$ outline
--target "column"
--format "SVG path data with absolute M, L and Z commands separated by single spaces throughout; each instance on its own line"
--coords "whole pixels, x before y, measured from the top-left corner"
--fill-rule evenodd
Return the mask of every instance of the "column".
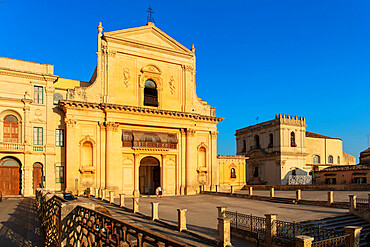
M 181 147 L 180 154 L 181 152 L 180 168 L 181 178 L 180 193 L 181 195 L 185 195 L 186 179 L 186 142 L 185 129 L 180 129 L 181 140 L 181 144 L 180 149 Z
M 178 229 L 180 232 L 184 230 L 187 230 L 186 223 L 186 213 L 187 209 L 177 209 L 178 213 Z
M 77 123 L 77 121 L 72 118 L 67 118 L 70 116 L 66 116 L 65 120 L 66 132 L 66 140 L 65 144 L 66 152 L 66 159 L 65 164 L 73 163 L 77 162 L 79 167 L 80 160 L 77 157 L 78 151 L 77 153 L 78 149 L 76 138 L 76 129 L 75 127 Z M 73 169 L 65 169 L 65 167 L 64 166 L 65 172 L 66 191 L 71 191 L 74 193 L 78 192 L 77 191 L 75 185 L 75 179 L 79 179 L 80 176 L 78 171 L 77 171 Z
M 328 194 L 328 200 L 327 203 L 329 207 L 333 202 L 333 191 L 329 191 Z
M 139 197 L 134 197 L 133 199 L 132 197 L 133 203 L 133 213 L 138 213 L 139 211 Z
M 219 230 L 220 237 L 220 241 L 218 244 L 219 247 L 223 247 L 232 246 L 231 243 L 231 239 L 230 235 L 231 235 L 230 223 L 230 219 L 222 218 L 218 218 L 218 223 L 220 227 Z
M 249 188 L 249 197 L 253 196 L 253 188 L 251 185 Z
M 162 166 L 160 170 L 161 178 L 162 194 L 165 195 L 163 194 L 167 193 L 167 185 L 166 181 L 167 183 L 166 170 L 167 168 L 165 163 L 166 159 L 166 155 L 164 154 L 161 155 L 162 161 Z
M 120 207 L 124 207 L 125 205 L 125 200 L 124 202 L 125 196 L 124 194 L 120 194 Z
M 152 208 L 152 220 L 157 220 L 159 219 L 158 214 L 158 204 L 160 203 L 156 202 L 151 202 Z
M 112 156 L 113 154 L 114 156 L 113 149 L 114 142 L 113 137 L 113 131 L 116 131 L 118 128 L 118 124 L 113 122 L 106 122 L 106 166 L 105 175 L 106 185 L 106 189 L 114 189 L 115 184 L 114 177 L 114 166 Z
M 109 201 L 110 203 L 114 203 L 114 191 L 110 191 L 109 194 Z
M 195 133 L 195 129 L 187 129 L 186 134 L 186 184 L 185 193 L 188 195 L 192 193 L 194 194 L 195 192 L 195 180 L 196 182 L 195 173 L 192 172 L 194 171 L 196 167 L 196 163 L 195 165 L 196 160 L 193 156 L 193 152 L 195 147 L 193 147 L 193 141 Z
M 133 193 L 134 197 L 139 197 L 140 193 L 139 192 L 139 169 L 140 165 L 139 160 L 139 154 L 135 153 L 134 156 L 134 189 Z
M 295 247 L 311 247 L 312 245 L 312 241 L 313 243 L 314 238 L 309 236 L 299 235 L 301 236 L 296 236 L 295 241 Z
M 298 189 L 296 191 L 296 202 L 299 202 L 301 199 L 301 191 L 302 190 Z
M 273 198 L 274 196 L 274 189 L 272 186 L 270 189 L 270 198 Z
M 355 209 L 356 209 L 356 197 L 358 196 L 354 195 L 349 195 L 350 207 L 350 212 Z
M 210 132 L 211 140 L 211 149 L 210 147 L 211 155 L 211 164 L 210 164 L 212 169 L 210 174 L 211 180 L 210 191 L 212 191 L 215 189 L 215 185 L 217 185 L 219 181 L 219 172 L 217 160 L 217 139 L 218 131 L 212 131 Z
M 219 207 L 217 207 L 218 211 L 218 218 L 224 218 L 226 217 L 226 213 L 225 212 L 227 207 L 223 206 Z M 218 220 L 217 230 L 220 231 L 220 227 L 221 227 L 219 223 L 220 223 Z

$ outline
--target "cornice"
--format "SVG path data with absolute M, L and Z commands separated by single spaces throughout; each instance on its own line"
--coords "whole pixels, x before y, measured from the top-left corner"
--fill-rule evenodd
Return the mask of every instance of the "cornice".
M 53 75 L 47 75 L 39 74 L 28 72 L 17 71 L 13 70 L 5 69 L 0 68 L 0 75 L 2 75 L 16 77 L 34 80 L 49 81 L 54 82 L 57 78 L 58 80 L 59 76 Z
M 110 111 L 120 111 L 136 113 L 141 114 L 148 114 L 164 116 L 169 116 L 181 118 L 186 118 L 203 121 L 219 122 L 223 120 L 223 118 L 211 116 L 208 116 L 192 113 L 181 112 L 177 111 L 163 110 L 148 108 L 132 106 L 114 104 L 102 103 L 93 103 L 77 101 L 67 100 L 60 100 L 58 106 L 65 111 L 68 107 L 83 108 L 88 108 L 99 109 L 105 111 L 105 112 Z

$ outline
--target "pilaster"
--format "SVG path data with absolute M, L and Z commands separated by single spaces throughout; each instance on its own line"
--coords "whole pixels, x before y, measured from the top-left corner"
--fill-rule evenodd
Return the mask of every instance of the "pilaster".
M 194 152 L 193 147 L 193 142 L 194 136 L 196 131 L 193 129 L 187 129 L 186 132 L 186 186 L 185 191 L 186 195 L 193 194 L 195 193 L 195 189 L 196 185 L 195 186 L 196 178 L 196 174 L 194 174 L 195 168 L 196 168 L 195 157 L 193 153 Z

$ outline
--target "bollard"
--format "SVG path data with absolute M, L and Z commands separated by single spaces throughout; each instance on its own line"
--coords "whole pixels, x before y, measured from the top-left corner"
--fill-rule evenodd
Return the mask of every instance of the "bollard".
M 273 198 L 274 196 L 274 189 L 272 186 L 270 189 L 270 198 Z
M 353 226 L 346 226 L 345 228 L 344 226 L 345 234 L 350 234 L 350 240 L 349 247 L 360 247 L 360 235 L 362 228 L 363 227 Z
M 135 197 L 131 199 L 133 199 L 133 213 L 138 213 L 139 211 L 139 197 Z
M 218 246 L 226 247 L 229 246 L 233 246 L 231 245 L 230 230 L 230 219 L 222 218 L 218 218 L 218 224 L 220 227 L 219 233 L 220 235 L 220 241 L 218 244 Z
M 266 218 L 266 233 L 265 242 L 265 246 L 270 247 L 274 246 L 273 245 L 273 238 L 276 236 L 277 232 L 277 227 L 275 223 L 274 225 L 274 221 L 276 221 L 277 214 L 265 214 Z
M 124 194 L 120 194 L 120 207 L 124 207 L 125 205 L 124 198 L 125 200 L 125 195 Z
M 312 243 L 314 239 L 313 237 L 302 235 L 300 235 L 295 237 L 295 247 L 311 247 L 312 245 Z
M 98 190 L 98 198 L 101 198 L 102 194 L 102 189 L 100 187 Z
M 296 192 L 296 202 L 299 202 L 301 199 L 301 189 L 297 189 Z
M 156 202 L 151 202 L 152 206 L 152 220 L 157 220 L 159 219 L 158 214 L 158 204 L 160 203 Z
M 251 185 L 249 188 L 249 197 L 253 196 L 253 188 Z
M 231 191 L 230 189 L 231 194 L 234 194 L 234 188 L 235 187 L 231 186 Z
M 90 196 L 95 196 L 94 192 L 95 192 L 94 188 L 93 187 L 89 187 Z
M 349 195 L 350 207 L 350 212 L 355 209 L 356 209 L 356 197 L 358 196 L 354 195 Z
M 104 189 L 103 188 L 102 193 L 101 200 L 104 200 L 106 195 L 106 190 Z
M 328 200 L 327 203 L 329 207 L 333 202 L 333 191 L 329 191 L 328 194 Z
M 99 197 L 99 189 L 97 188 L 95 188 L 95 196 L 94 194 L 95 198 L 97 198 Z
M 177 209 L 178 213 L 178 229 L 180 232 L 184 230 L 187 230 L 186 225 L 186 213 L 187 209 Z
M 223 206 L 219 207 L 217 207 L 218 211 L 218 218 L 224 218 L 226 217 L 226 213 L 225 212 L 227 207 Z M 220 227 L 219 222 L 217 226 L 217 231 L 220 231 Z
M 114 203 L 114 191 L 110 191 L 109 194 L 109 201 L 110 203 Z
M 218 185 L 215 185 L 215 192 L 218 192 Z

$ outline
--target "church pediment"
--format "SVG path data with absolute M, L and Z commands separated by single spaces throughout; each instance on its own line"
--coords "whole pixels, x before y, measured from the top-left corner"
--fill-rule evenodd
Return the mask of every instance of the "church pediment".
M 145 45 L 155 46 L 161 48 L 169 49 L 187 53 L 192 53 L 189 49 L 182 45 L 171 37 L 152 24 L 140 27 L 121 30 L 103 33 L 105 37 L 129 41 L 136 43 L 139 43 Z

